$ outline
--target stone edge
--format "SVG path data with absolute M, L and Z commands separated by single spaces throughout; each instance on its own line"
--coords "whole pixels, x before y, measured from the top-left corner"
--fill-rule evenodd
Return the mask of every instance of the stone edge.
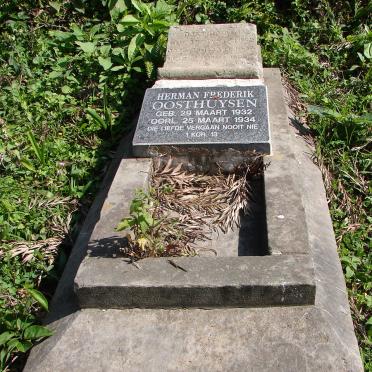
M 86 259 L 75 280 L 75 288 L 81 308 L 127 308 L 200 307 L 250 307 L 308 305 L 314 304 L 315 296 L 315 287 L 313 277 L 312 263 L 307 256 L 269 256 L 267 257 L 240 257 L 218 258 L 202 257 L 198 258 L 180 257 L 171 260 L 183 269 L 178 269 L 169 263 L 168 258 L 149 259 L 140 261 L 136 266 L 116 258 L 102 258 L 90 257 Z

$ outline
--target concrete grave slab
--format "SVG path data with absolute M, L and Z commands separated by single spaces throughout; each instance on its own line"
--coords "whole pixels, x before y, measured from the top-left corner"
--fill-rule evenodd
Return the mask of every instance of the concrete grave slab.
M 66 320 L 66 324 L 55 330 L 56 334 L 32 350 L 24 372 L 80 372 L 123 371 L 127 372 L 194 371 L 300 372 L 363 372 L 355 339 L 349 339 L 345 333 L 341 339 L 337 334 L 338 327 L 345 326 L 344 321 L 335 328 L 330 324 L 325 313 L 320 308 L 313 306 L 247 309 L 238 308 L 222 309 L 142 309 L 108 310 L 88 309 L 80 311 Z
M 174 26 L 170 28 L 167 47 L 166 60 L 163 68 L 158 69 L 158 76 L 162 79 L 197 79 L 220 78 L 262 78 L 263 75 L 260 49 L 257 44 L 257 34 L 255 25 L 247 23 L 238 23 L 236 24 L 202 25 Z
M 310 255 L 306 221 L 302 202 L 293 171 L 295 156 L 288 143 L 289 139 L 287 112 L 283 97 L 279 71 L 269 68 L 265 73 L 265 81 L 268 87 L 269 97 L 270 119 L 276 141 L 275 147 L 276 155 L 267 159 L 270 164 L 264 173 L 264 193 L 266 215 L 268 252 L 276 256 L 267 256 L 256 258 L 239 256 L 239 245 L 232 245 L 240 239 L 238 231 L 233 234 L 216 236 L 214 246 L 219 253 L 219 245 L 229 246 L 230 257 L 174 258 L 179 265 L 186 268 L 188 272 L 181 272 L 168 263 L 167 258 L 143 260 L 143 271 L 123 260 L 117 252 L 124 239 L 124 235 L 113 231 L 120 219 L 129 214 L 129 205 L 136 188 L 144 187 L 150 168 L 150 159 L 126 159 L 120 167 L 102 210 L 103 216 L 96 226 L 88 246 L 90 253 L 83 261 L 75 279 L 75 288 L 81 307 L 92 307 L 115 308 L 135 307 L 232 306 L 269 306 L 303 304 L 310 304 L 314 303 L 315 287 L 313 276 L 312 259 Z
M 336 245 L 320 170 L 314 164 L 311 159 L 312 151 L 289 124 L 287 116 L 288 133 L 281 157 L 288 146 L 293 150 L 291 166 L 304 208 L 310 255 L 314 262 L 314 276 L 317 288 L 315 304 L 308 306 L 249 308 L 189 309 L 141 309 L 109 310 L 91 309 L 79 310 L 74 294 L 70 277 L 84 255 L 87 246 L 83 243 L 89 233 L 91 224 L 100 216 L 100 200 L 96 201 L 76 244 L 56 293 L 48 319 L 49 327 L 54 330 L 54 335 L 33 348 L 24 369 L 24 372 L 105 371 L 233 371 L 269 372 L 273 371 L 294 372 L 302 371 L 333 372 L 362 372 L 363 368 L 353 328 L 342 269 L 336 250 Z M 265 74 L 279 75 L 278 71 L 270 69 Z M 101 197 L 108 193 L 103 189 Z

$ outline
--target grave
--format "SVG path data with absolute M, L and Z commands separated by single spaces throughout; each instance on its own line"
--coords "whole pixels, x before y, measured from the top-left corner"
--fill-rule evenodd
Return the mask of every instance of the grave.
M 254 24 L 227 25 L 179 26 L 170 29 L 165 66 L 159 69 L 159 79 L 146 94 L 133 143 L 134 156 L 128 151 L 130 138 L 124 139 L 106 179 L 101 193 L 95 202 L 82 229 L 52 303 L 52 310 L 47 321 L 56 334 L 32 350 L 25 371 L 103 371 L 216 370 L 289 371 L 363 371 L 349 310 L 344 279 L 337 252 L 320 171 L 312 162 L 309 148 L 289 125 L 289 113 L 285 102 L 279 69 L 263 69 Z M 125 235 L 115 231 L 116 224 L 127 214 L 136 189 L 146 187 L 151 169 L 151 156 L 171 155 L 190 168 L 213 172 L 217 169 L 232 170 L 237 163 L 247 158 L 253 151 L 263 153 L 267 167 L 257 191 L 261 200 L 253 210 L 259 221 L 255 218 L 233 234 L 221 234 L 213 238 L 211 243 L 221 254 L 216 257 L 176 257 L 172 260 L 185 270 L 179 270 L 164 257 L 140 260 L 138 267 L 130 264 L 118 254 Z M 197 121 L 188 125 L 223 125 L 222 120 L 257 117 L 258 129 L 242 128 L 160 130 L 164 126 L 181 126 L 180 119 L 192 119 Z M 238 250 L 241 234 L 260 236 L 256 241 L 246 236 L 250 250 Z M 244 107 L 222 107 L 224 99 L 241 100 Z M 200 118 L 219 119 L 221 123 L 198 122 Z M 186 136 L 199 131 L 206 134 L 200 138 Z M 227 111 L 202 114 L 201 109 Z M 160 118 L 171 120 L 167 122 L 150 123 Z M 181 115 L 182 110 L 191 110 L 190 115 Z M 216 107 L 192 107 L 208 104 Z M 253 112 L 238 113 L 238 109 Z
M 133 151 L 136 156 L 146 157 L 142 163 L 137 159 L 133 169 L 128 161 L 118 173 L 117 182 L 112 187 L 118 190 L 126 190 L 129 196 L 134 189 L 143 187 L 151 170 L 151 162 L 148 157 L 172 157 L 174 163 L 180 162 L 189 169 L 212 172 L 222 170 L 231 171 L 253 153 L 270 154 L 269 119 L 273 123 L 270 128 L 275 139 L 274 152 L 281 154 L 281 160 L 268 167 L 258 188 L 266 204 L 256 211 L 265 221 L 257 222 L 253 215 L 250 222 L 239 230 L 213 235 L 208 247 L 217 251 L 217 257 L 179 257 L 172 259 L 187 271 L 180 276 L 166 257 L 143 259 L 140 264 L 142 270 L 123 261 L 114 261 L 107 255 L 120 256 L 117 244 L 109 244 L 115 241 L 122 242 L 126 233 L 114 233 L 114 228 L 122 217 L 129 214 L 131 198 L 114 199 L 110 201 L 112 213 L 105 216 L 111 224 L 103 223 L 107 231 L 93 234 L 89 247 L 90 255 L 84 259 L 75 279 L 75 288 L 81 307 L 123 308 L 127 307 L 268 306 L 314 304 L 315 290 L 312 259 L 309 255 L 306 221 L 300 197 L 290 170 L 292 151 L 286 147 L 286 136 L 280 131 L 286 124 L 274 110 L 277 106 L 285 117 L 285 106 L 281 99 L 276 102 L 266 93 L 280 95 L 280 77 L 267 75 L 264 79 L 229 79 L 185 80 L 178 70 L 176 83 L 171 80 L 162 80 L 146 91 L 133 140 Z M 179 49 L 174 45 L 182 45 L 182 54 L 193 55 L 196 43 L 202 39 L 208 45 L 221 45 L 221 31 L 225 37 L 231 32 L 231 40 L 241 43 L 236 47 L 243 55 L 249 48 L 250 58 L 258 58 L 257 38 L 255 26 L 246 24 L 232 25 L 202 26 L 183 27 L 171 28 L 166 66 L 168 77 L 172 77 L 169 64 L 176 63 Z M 232 61 L 228 58 L 218 62 L 221 77 L 229 77 L 223 73 Z M 123 184 L 129 179 L 138 181 L 137 186 Z M 260 243 L 254 242 L 248 234 L 260 236 Z M 257 75 L 261 76 L 262 65 L 256 64 Z M 254 250 L 259 257 L 244 256 Z M 244 48 L 243 39 L 247 39 L 248 48 Z M 245 36 L 236 37 L 243 29 Z M 206 65 L 212 69 L 211 59 Z M 256 232 L 252 226 L 260 228 Z M 277 217 L 283 215 L 284 221 Z
M 252 151 L 268 154 L 271 152 L 267 90 L 262 78 L 262 66 L 255 25 L 241 24 L 191 26 L 179 26 L 172 28 L 169 37 L 165 66 L 159 70 L 159 76 L 174 80 L 162 80 L 146 91 L 133 142 L 134 155 L 140 157 L 156 156 L 164 153 L 176 157 L 184 164 L 190 163 L 205 170 L 210 169 L 211 164 L 215 163 L 227 170 L 230 164 L 231 169 Z M 209 158 L 207 164 L 203 164 L 205 156 Z M 206 79 L 212 77 L 220 79 Z
M 315 303 L 315 288 L 312 258 L 309 254 L 309 247 L 306 218 L 301 198 L 292 170 L 295 166 L 293 150 L 288 146 L 288 132 L 284 129 L 287 124 L 287 116 L 281 89 L 280 75 L 273 70 L 268 70 L 265 77 L 269 95 L 269 105 L 272 135 L 277 140 L 273 144 L 273 156 L 265 161 L 271 161 L 265 172 L 261 190 L 265 201 L 263 230 L 254 232 L 256 236 L 265 233 L 265 250 L 268 254 L 255 257 L 242 255 L 238 242 L 242 239 L 239 230 L 215 236 L 209 243 L 211 247 L 217 250 L 217 257 L 179 257 L 172 259 L 188 271 L 181 273 L 169 264 L 166 257 L 145 259 L 140 261 L 141 270 L 123 260 L 115 259 L 120 255 L 118 249 L 126 234 L 113 231 L 123 216 L 128 215 L 131 201 L 136 189 L 145 187 L 151 168 L 151 160 L 147 158 L 126 159 L 120 167 L 114 180 L 102 211 L 102 218 L 96 226 L 88 245 L 89 255 L 83 260 L 75 279 L 75 290 L 79 300 L 80 306 L 88 308 L 97 307 L 104 308 L 147 307 L 250 306 L 307 305 Z M 212 162 L 211 157 L 206 155 L 205 163 Z M 247 250 L 255 250 L 255 246 Z

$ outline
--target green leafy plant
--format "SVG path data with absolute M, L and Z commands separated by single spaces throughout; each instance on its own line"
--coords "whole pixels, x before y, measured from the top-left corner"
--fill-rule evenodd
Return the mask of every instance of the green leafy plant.
M 25 322 L 18 319 L 15 321 L 5 321 L 8 331 L 4 332 L 0 334 L 0 368 L 3 370 L 6 366 L 13 353 L 18 352 L 25 353 L 30 349 L 35 341 L 39 341 L 44 338 L 52 335 L 52 332 L 44 326 L 34 325 L 30 322 Z
M 2 371 L 5 368 L 12 354 L 16 352 L 26 353 L 32 346 L 34 341 L 38 341 L 53 334 L 47 327 L 33 324 L 31 317 L 28 321 L 24 321 L 19 318 L 15 319 L 10 316 L 5 316 L 0 322 L 0 329 L 6 329 L 6 331 L 0 333 L 0 367 Z M 24 293 L 30 294 L 35 300 L 38 303 L 47 311 L 48 309 L 48 302 L 44 295 L 39 291 L 33 288 L 24 288 Z
M 154 218 L 154 211 L 152 211 L 156 204 L 154 199 L 150 195 L 141 190 L 138 190 L 130 206 L 130 216 L 123 219 L 115 229 L 118 231 L 129 229 L 135 233 L 133 239 L 128 233 L 128 244 L 132 258 L 142 258 L 146 256 L 156 256 L 160 254 L 165 250 L 161 242 L 162 238 L 158 228 L 161 221 Z
M 116 56 L 116 60 L 121 59 L 121 64 L 128 66 L 129 70 L 133 70 L 141 73 L 145 72 L 149 78 L 155 78 L 156 66 L 163 60 L 166 46 L 166 37 L 169 27 L 176 24 L 182 10 L 177 11 L 176 7 L 163 0 L 160 0 L 155 3 L 146 3 L 139 0 L 131 0 L 131 5 L 135 11 L 134 14 L 125 11 L 122 18 L 118 19 L 117 30 L 122 38 L 129 41 L 127 48 L 113 50 Z
M 107 99 L 107 89 L 105 85 L 103 96 L 103 112 L 104 116 L 103 118 L 98 114 L 96 110 L 89 108 L 86 109 L 87 113 L 92 119 L 98 127 L 100 127 L 104 129 L 109 129 L 112 137 L 113 135 L 113 114 L 108 104 Z
M 170 217 L 159 208 L 159 199 L 158 201 L 152 189 L 149 193 L 142 190 L 138 190 L 130 206 L 130 216 L 123 219 L 116 228 L 117 231 L 127 230 L 126 238 L 128 243 L 122 247 L 122 253 L 133 261 L 148 257 L 172 256 L 195 255 L 195 251 L 188 244 L 191 238 L 184 229 L 184 225 L 179 219 Z
M 37 320 L 33 313 L 36 309 L 42 309 L 48 312 L 48 302 L 43 293 L 34 288 L 34 282 L 43 270 L 45 270 L 42 263 L 37 261 L 33 264 L 27 263 L 23 264 L 13 257 L 10 250 L 2 256 L 2 264 L 0 268 L 0 291 L 1 295 L 0 300 L 0 366 L 1 370 L 5 369 L 10 362 L 15 361 L 19 355 L 26 352 L 32 347 L 33 343 L 51 335 L 53 333 L 45 327 L 35 324 Z M 31 272 L 27 266 L 31 266 L 35 269 Z M 13 266 L 3 265 L 10 262 Z
M 145 237 L 148 233 L 150 229 L 154 228 L 158 223 L 152 216 L 152 213 L 150 213 L 150 208 L 153 207 L 154 201 L 152 197 L 147 193 L 146 193 L 141 190 L 137 192 L 135 197 L 131 203 L 130 208 L 130 217 L 125 218 L 121 221 L 117 227 L 117 230 L 120 231 L 129 228 L 135 233 L 135 235 L 141 238 Z

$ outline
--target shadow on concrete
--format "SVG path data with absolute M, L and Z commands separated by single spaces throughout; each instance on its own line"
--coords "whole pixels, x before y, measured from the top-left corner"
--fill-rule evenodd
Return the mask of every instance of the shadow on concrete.
M 241 222 L 239 233 L 238 256 L 264 256 L 269 254 L 267 235 L 266 214 L 264 190 L 264 182 L 262 177 L 262 179 L 251 181 L 251 200 L 249 205 L 249 209 L 245 215 L 242 211 L 240 216 Z
M 111 258 L 120 257 L 124 257 L 120 250 L 128 244 L 128 241 L 126 237 L 118 236 L 111 236 L 113 237 L 104 238 L 99 240 L 95 240 L 89 243 L 88 249 L 88 253 L 90 257 Z
M 290 125 L 297 131 L 296 134 L 297 135 L 303 138 L 306 143 L 312 147 L 314 146 L 314 136 L 312 130 L 299 121 L 295 116 L 290 116 L 288 117 Z

